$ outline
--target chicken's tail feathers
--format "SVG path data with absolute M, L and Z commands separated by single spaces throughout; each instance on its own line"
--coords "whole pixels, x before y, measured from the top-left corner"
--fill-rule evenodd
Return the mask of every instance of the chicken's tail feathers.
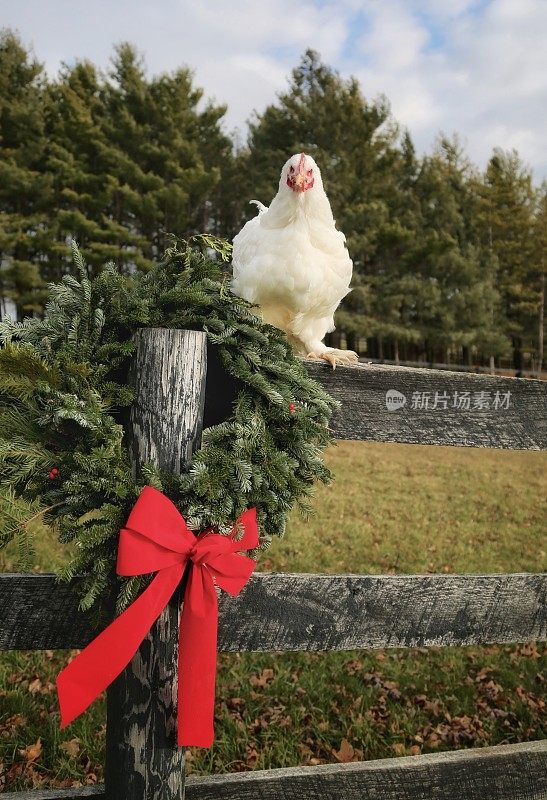
M 269 209 L 264 204 L 257 200 L 250 200 L 249 203 L 252 204 L 256 205 L 259 211 L 259 214 L 266 212 Z

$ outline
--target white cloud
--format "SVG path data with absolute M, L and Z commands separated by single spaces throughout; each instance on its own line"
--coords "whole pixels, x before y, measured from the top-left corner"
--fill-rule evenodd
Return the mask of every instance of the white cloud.
M 544 45 L 544 32 L 547 28 L 547 4 L 540 0 L 496 0 L 478 7 L 476 3 L 412 2 L 401 5 L 393 0 L 385 0 L 368 15 L 369 32 L 361 41 L 362 49 L 349 65 L 361 79 L 364 87 L 383 92 L 390 98 L 395 116 L 409 127 L 421 149 L 430 148 L 439 130 L 449 133 L 457 130 L 467 142 L 470 155 L 483 166 L 495 146 L 518 149 L 524 160 L 534 167 L 537 176 L 547 176 L 547 150 L 544 143 L 547 124 L 547 52 Z M 451 20 L 441 14 L 449 7 Z M 380 56 L 375 55 L 375 47 L 383 50 Z M 376 46 L 368 47 L 371 38 Z M 440 19 L 444 26 L 437 28 Z
M 293 0 L 97 0 L 92 4 L 82 0 L 0 0 L 1 23 L 18 28 L 25 42 L 33 42 L 37 54 L 54 73 L 61 62 L 87 57 L 106 68 L 115 41 L 130 40 L 144 53 L 151 72 L 170 70 L 184 63 L 192 67 L 207 96 L 228 104 L 227 128 L 238 126 L 241 130 L 254 109 L 261 111 L 286 85 L 287 76 L 307 46 L 317 49 L 325 60 L 346 75 L 357 74 L 368 97 L 383 93 L 390 99 L 396 119 L 409 128 L 421 150 L 430 148 L 438 132 L 458 131 L 467 143 L 470 156 L 483 167 L 494 146 L 517 149 L 539 176 L 547 176 L 547 150 L 544 143 L 547 124 L 547 49 L 544 45 L 544 33 L 547 28 L 547 3 L 543 0 Z

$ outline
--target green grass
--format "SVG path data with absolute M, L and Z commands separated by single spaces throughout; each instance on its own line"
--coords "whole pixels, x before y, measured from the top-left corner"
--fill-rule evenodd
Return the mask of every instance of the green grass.
M 187 757 L 192 772 L 220 772 L 389 756 L 545 738 L 545 646 L 526 645 L 502 647 L 396 650 L 366 653 L 273 654 L 220 654 L 218 671 L 216 740 L 212 750 L 191 749 Z M 316 515 L 307 522 L 295 515 L 286 538 L 276 541 L 260 561 L 261 570 L 305 572 L 472 572 L 537 571 L 545 568 L 546 456 L 542 453 L 491 451 L 343 442 L 330 450 L 327 458 L 337 477 L 333 486 L 317 488 Z M 66 660 L 66 653 L 7 653 L 0 658 L 0 765 L 0 790 L 101 781 L 104 756 L 104 701 L 99 701 L 67 730 L 59 733 L 54 678 Z M 52 569 L 67 556 L 39 525 L 36 530 L 36 569 Z M 5 551 L 0 566 L 5 572 L 13 567 L 14 551 Z

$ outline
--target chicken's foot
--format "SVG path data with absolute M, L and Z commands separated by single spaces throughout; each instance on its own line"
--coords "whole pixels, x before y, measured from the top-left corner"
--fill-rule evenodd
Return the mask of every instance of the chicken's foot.
M 319 355 L 313 352 L 309 353 L 306 357 L 310 359 L 323 360 L 330 364 L 334 370 L 337 364 L 349 365 L 358 362 L 358 355 L 354 351 L 348 350 L 341 350 L 333 348 L 330 348 Z

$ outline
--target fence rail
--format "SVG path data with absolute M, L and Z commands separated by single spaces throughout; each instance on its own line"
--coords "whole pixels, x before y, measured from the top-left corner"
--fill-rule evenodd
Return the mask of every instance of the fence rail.
M 455 646 L 491 643 L 505 643 L 547 639 L 547 574 L 441 575 L 363 575 L 266 574 L 255 574 L 236 599 L 221 594 L 219 620 L 219 649 L 232 652 L 366 649 L 423 646 Z M 58 583 L 53 575 L 0 575 L 0 649 L 40 649 L 79 648 L 85 646 L 97 633 L 93 617 L 78 611 L 78 594 L 76 588 Z
M 190 775 L 186 781 L 186 800 L 318 800 L 424 800 L 540 800 L 547 798 L 547 741 L 518 744 L 361 762 L 268 770 L 200 777 Z M 52 791 L 38 790 L 4 795 L 5 800 L 106 800 L 104 786 Z
M 181 605 L 175 595 L 133 659 L 107 692 L 107 738 L 106 787 L 4 794 L 5 800 L 173 800 L 185 797 L 190 800 L 424 800 L 547 800 L 547 741 L 378 761 L 187 778 L 185 795 L 184 752 L 174 744 L 173 684 L 176 679 L 176 635 Z M 219 649 L 231 651 L 323 650 L 517 642 L 547 639 L 547 574 L 469 575 L 314 575 L 256 574 L 236 599 L 220 598 Z M 335 437 L 375 441 L 541 450 L 547 448 L 547 383 L 502 377 L 364 364 L 333 370 L 322 363 L 306 361 L 306 369 L 342 404 L 332 423 Z M 150 329 L 137 334 L 137 351 L 131 378 L 138 397 L 132 409 L 129 435 L 135 472 L 146 460 L 177 473 L 184 468 L 200 439 L 201 426 L 228 411 L 236 388 L 218 366 L 211 351 L 207 380 L 205 336 L 200 332 Z M 96 633 L 93 616 L 79 612 L 77 591 L 47 575 L 0 575 L 0 649 L 47 649 L 85 646 Z
M 341 408 L 332 418 L 332 429 L 336 438 L 373 441 L 529 450 L 547 450 L 547 382 L 504 377 L 361 363 L 351 367 L 332 369 L 321 362 L 305 361 L 307 372 L 341 403 Z M 388 392 L 395 401 L 386 403 Z
M 412 368 L 422 368 L 443 370 L 453 372 L 463 372 L 492 375 L 500 375 L 508 377 L 514 377 L 517 371 L 511 361 L 508 358 L 507 363 L 500 363 L 492 369 L 490 366 L 474 364 L 468 365 L 459 363 L 431 362 L 423 360 L 390 359 L 386 358 L 373 358 L 365 355 L 360 358 L 363 363 L 382 364 L 400 366 Z M 540 374 L 538 374 L 538 368 L 534 364 L 521 370 L 521 377 L 525 378 L 540 379 L 544 380 L 547 379 L 547 373 L 542 369 Z

